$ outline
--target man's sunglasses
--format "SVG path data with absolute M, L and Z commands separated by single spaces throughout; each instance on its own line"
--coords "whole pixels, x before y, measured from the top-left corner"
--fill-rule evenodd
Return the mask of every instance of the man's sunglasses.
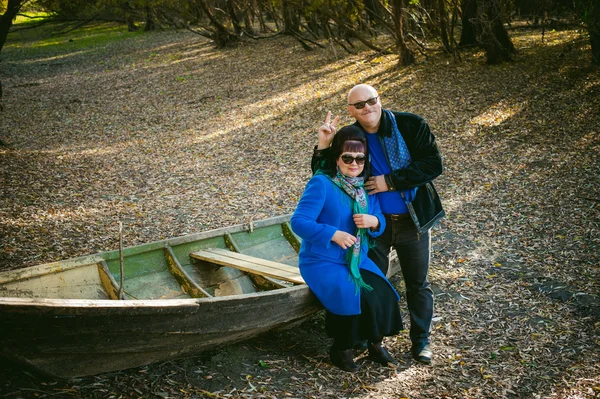
M 357 164 L 358 165 L 362 165 L 365 163 L 366 159 L 365 155 L 360 155 L 356 157 L 354 157 L 350 155 L 342 155 L 341 158 L 344 163 L 344 164 L 351 165 L 355 160 Z
M 378 96 L 375 97 L 371 98 L 370 98 L 365 101 L 360 101 L 353 104 L 348 104 L 358 109 L 363 109 L 367 103 L 370 106 L 372 106 L 376 104 L 378 100 Z

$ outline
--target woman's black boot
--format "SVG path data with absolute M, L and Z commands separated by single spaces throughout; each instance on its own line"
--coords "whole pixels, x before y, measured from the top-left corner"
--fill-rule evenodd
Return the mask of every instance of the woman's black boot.
M 387 350 L 383 347 L 381 342 L 375 343 L 369 342 L 368 346 L 369 358 L 373 361 L 382 365 L 386 366 L 390 363 L 396 365 L 398 364 L 396 360 L 391 356 Z
M 353 356 L 353 349 L 345 349 L 340 350 L 332 346 L 330 349 L 330 359 L 333 364 L 337 367 L 345 371 L 352 372 L 358 371 L 358 367 L 354 361 Z

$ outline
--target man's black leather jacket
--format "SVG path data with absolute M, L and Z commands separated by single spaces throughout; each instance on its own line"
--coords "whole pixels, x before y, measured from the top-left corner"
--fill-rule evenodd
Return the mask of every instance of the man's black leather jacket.
M 390 191 L 397 190 L 403 190 L 418 187 L 415 199 L 407 205 L 412 219 L 419 233 L 423 233 L 428 230 L 445 215 L 439 196 L 433 184 L 433 180 L 441 174 L 443 169 L 441 157 L 434 137 L 424 119 L 417 115 L 409 113 L 393 112 L 399 130 L 409 150 L 412 160 L 408 167 L 399 170 L 395 170 L 384 176 Z M 392 136 L 391 122 L 386 113 L 382 112 L 380 127 L 377 133 L 387 158 L 387 154 L 382 138 Z M 315 149 L 311 162 L 312 173 L 324 166 L 329 149 L 319 150 Z M 357 121 L 354 125 L 363 128 Z

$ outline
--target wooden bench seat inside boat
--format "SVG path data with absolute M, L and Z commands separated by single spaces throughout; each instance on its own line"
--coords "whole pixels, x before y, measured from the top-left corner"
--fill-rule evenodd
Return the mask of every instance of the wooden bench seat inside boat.
M 305 283 L 299 272 L 298 268 L 284 264 L 250 256 L 218 248 L 211 248 L 190 253 L 190 257 L 204 261 L 220 265 L 235 268 L 247 272 L 282 280 L 291 282 L 295 284 L 303 284 Z

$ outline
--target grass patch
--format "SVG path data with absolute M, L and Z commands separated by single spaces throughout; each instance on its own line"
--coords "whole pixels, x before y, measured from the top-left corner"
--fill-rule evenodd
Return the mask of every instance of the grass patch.
M 33 29 L 19 29 L 32 23 L 30 22 L 23 24 L 17 24 L 14 31 L 10 33 L 3 54 L 7 57 L 15 60 L 32 59 L 47 56 L 51 54 L 55 56 L 74 53 L 99 51 L 115 43 L 139 37 L 140 32 L 128 32 L 126 25 L 111 23 L 91 24 L 72 30 L 72 24 L 64 23 L 49 23 Z
M 27 12 L 18 14 L 13 22 L 13 25 L 29 25 L 33 24 L 38 23 L 42 20 L 51 16 L 52 14 L 45 12 Z

